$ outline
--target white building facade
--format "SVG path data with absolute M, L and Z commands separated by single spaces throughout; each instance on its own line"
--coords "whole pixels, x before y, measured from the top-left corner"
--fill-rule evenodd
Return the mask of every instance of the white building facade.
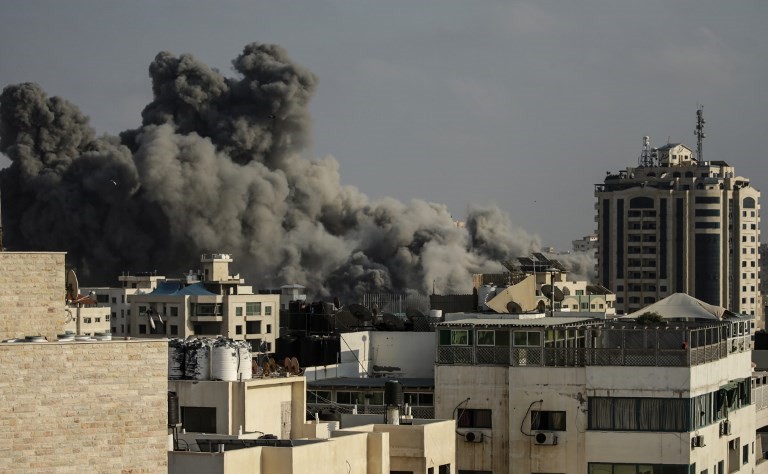
M 435 385 L 435 416 L 457 418 L 457 473 L 572 473 L 576 474 L 665 473 L 751 473 L 755 464 L 755 412 L 750 389 L 751 370 L 749 320 L 717 321 L 697 323 L 671 323 L 665 326 L 639 328 L 634 324 L 586 319 L 549 317 L 537 319 L 491 318 L 483 314 L 438 325 Z

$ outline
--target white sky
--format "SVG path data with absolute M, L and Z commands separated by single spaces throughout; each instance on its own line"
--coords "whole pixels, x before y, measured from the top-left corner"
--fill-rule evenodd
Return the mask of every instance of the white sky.
M 644 134 L 657 146 L 672 140 L 695 148 L 694 125 L 696 104 L 703 103 L 708 126 L 703 158 L 727 161 L 759 189 L 768 191 L 764 136 L 768 128 L 768 1 L 531 1 L 287 1 L 52 1 L 4 0 L 0 31 L 0 86 L 29 81 L 78 105 L 98 132 L 113 134 L 140 125 L 140 111 L 152 98 L 147 68 L 157 52 L 188 53 L 231 76 L 230 63 L 249 42 L 276 43 L 286 48 L 293 60 L 313 71 L 320 81 L 311 109 L 315 124 L 312 156 L 334 155 L 341 163 L 342 182 L 357 186 L 373 198 L 391 196 L 405 201 L 415 198 L 446 204 L 456 218 L 462 218 L 469 202 L 496 204 L 509 214 L 514 224 L 540 236 L 543 242 L 568 250 L 571 240 L 595 231 L 593 186 L 607 173 L 636 164 Z

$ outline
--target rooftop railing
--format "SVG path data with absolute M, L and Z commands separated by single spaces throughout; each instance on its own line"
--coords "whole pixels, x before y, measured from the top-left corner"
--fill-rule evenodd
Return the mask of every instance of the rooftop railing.
M 565 338 L 551 340 L 553 329 L 542 330 L 543 346 L 485 345 L 472 344 L 464 345 L 437 345 L 436 364 L 453 365 L 492 365 L 570 367 L 597 366 L 631 366 L 686 367 L 699 365 L 722 359 L 731 354 L 751 351 L 751 338 L 749 334 L 730 336 L 726 325 L 692 329 L 675 329 L 657 328 L 641 329 L 623 328 L 619 329 L 595 328 L 561 331 Z M 496 340 L 515 340 L 511 337 L 502 338 L 497 336 Z

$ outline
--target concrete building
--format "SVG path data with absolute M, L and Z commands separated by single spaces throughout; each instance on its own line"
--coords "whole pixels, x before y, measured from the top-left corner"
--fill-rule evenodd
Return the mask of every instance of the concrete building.
M 198 274 L 191 273 L 182 280 L 160 280 L 152 291 L 137 293 L 127 296 L 130 307 L 126 319 L 126 333 L 134 337 L 172 337 L 185 338 L 195 335 L 213 336 L 220 335 L 231 339 L 248 341 L 254 350 L 273 352 L 275 340 L 279 334 L 278 319 L 281 294 L 255 294 L 251 286 L 245 286 L 240 275 L 229 275 L 229 265 L 233 260 L 229 254 L 206 254 L 201 257 L 202 271 Z
M 93 295 L 100 306 L 106 306 L 110 307 L 109 319 L 110 323 L 108 331 L 114 336 L 130 336 L 128 329 L 130 316 L 130 304 L 127 297 L 139 293 L 147 293 L 153 291 L 157 286 L 158 282 L 166 280 L 166 278 L 153 272 L 140 272 L 133 274 L 123 274 L 118 277 L 119 287 L 85 287 L 80 289 L 81 293 L 88 295 Z
M 584 237 L 580 239 L 572 241 L 572 250 L 575 252 L 596 252 L 598 245 L 598 234 L 591 234 Z
M 415 420 L 409 425 L 382 424 L 383 418 L 364 418 L 358 424 L 350 419 L 349 426 L 340 427 L 338 422 L 306 421 L 306 378 L 299 376 L 257 378 L 241 382 L 199 381 L 169 381 L 169 389 L 177 395 L 183 432 L 178 435 L 175 449 L 169 452 L 168 473 L 181 474 L 305 473 L 309 472 L 335 474 L 341 472 L 367 474 L 385 474 L 397 472 L 422 473 L 455 473 L 454 421 L 450 420 Z
M 435 410 L 437 418 L 457 418 L 457 472 L 606 474 L 623 473 L 697 473 L 753 472 L 756 460 L 755 408 L 751 398 L 750 323 L 745 318 L 669 321 L 664 325 L 640 326 L 634 321 L 600 321 L 589 318 L 531 318 L 478 314 L 440 324 L 437 333 Z
M 167 473 L 167 342 L 163 340 L 92 342 L 57 342 L 57 334 L 63 333 L 65 322 L 65 273 L 63 253 L 46 253 L 0 252 L 0 337 L 6 339 L 40 335 L 40 342 L 0 342 L 0 394 L 4 407 L 0 412 L 0 473 L 54 472 L 126 472 Z
M 694 158 L 692 150 L 681 144 L 668 144 L 656 150 L 651 149 L 646 137 L 640 164 L 614 174 L 609 172 L 603 183 L 595 185 L 597 233 L 599 237 L 597 274 L 599 283 L 617 294 L 617 312 L 629 313 L 675 292 L 687 293 L 711 304 L 722 306 L 739 313 L 760 317 L 760 267 L 758 258 L 759 232 L 760 192 L 751 185 L 749 179 L 737 175 L 734 168 L 723 161 L 704 161 Z

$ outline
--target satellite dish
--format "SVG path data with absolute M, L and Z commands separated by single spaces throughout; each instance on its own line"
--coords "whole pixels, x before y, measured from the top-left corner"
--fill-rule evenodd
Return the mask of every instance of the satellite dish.
M 300 375 L 304 372 L 303 371 L 300 367 L 298 359 L 296 357 L 292 357 L 291 359 L 292 365 L 294 371 L 294 375 Z
M 335 328 L 337 332 L 348 332 L 359 326 L 359 321 L 349 310 L 345 308 L 337 312 L 334 316 L 335 324 Z
M 395 315 L 390 313 L 383 313 L 382 317 L 384 324 L 387 330 L 392 331 L 402 331 L 406 328 L 403 320 Z
M 372 313 L 365 306 L 358 304 L 350 304 L 348 307 L 349 312 L 357 319 L 360 321 L 372 321 L 373 317 Z
M 509 301 L 506 305 L 507 312 L 511 314 L 518 314 L 523 313 L 522 307 L 517 303 L 513 301 Z
M 406 317 L 412 322 L 416 319 L 421 318 L 425 318 L 425 315 L 419 310 L 415 308 L 407 308 L 406 311 Z
M 79 284 L 75 273 L 73 269 L 70 269 L 67 273 L 65 282 L 66 292 L 66 299 L 70 301 L 76 301 L 79 297 Z
M 552 295 L 553 293 L 551 285 L 542 285 L 541 290 L 542 294 L 548 298 L 552 300 Z M 558 302 L 563 301 L 564 297 L 562 290 L 555 286 L 554 289 L 554 300 Z

